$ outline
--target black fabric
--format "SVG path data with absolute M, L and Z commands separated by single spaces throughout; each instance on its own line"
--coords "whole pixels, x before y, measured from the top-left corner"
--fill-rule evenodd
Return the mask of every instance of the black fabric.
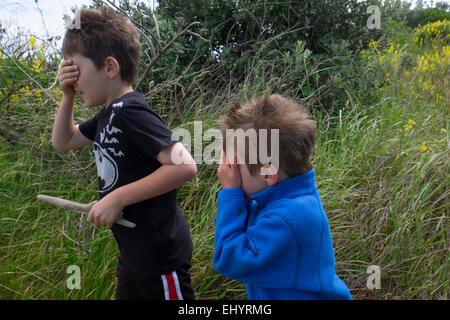
M 172 134 L 160 118 L 149 106 L 142 95 L 136 92 L 131 92 L 113 101 L 108 108 L 104 108 L 92 118 L 78 125 L 81 133 L 94 142 L 93 147 L 97 165 L 99 193 L 100 199 L 115 189 L 138 180 L 150 174 L 159 168 L 161 164 L 156 158 L 161 149 L 176 142 L 172 138 Z M 132 229 L 115 224 L 111 229 L 117 241 L 120 252 L 120 259 L 127 269 L 137 275 L 147 276 L 160 275 L 176 269 L 185 263 L 190 261 L 192 253 L 192 242 L 188 226 L 177 205 L 177 191 L 173 190 L 165 194 L 124 208 L 124 218 L 135 223 L 137 227 Z
M 120 261 L 117 266 L 116 272 L 118 280 L 115 300 L 165 300 L 165 294 L 163 282 L 161 276 L 145 277 L 134 276 Z M 191 285 L 191 280 L 189 271 L 190 267 L 190 264 L 186 264 L 175 270 L 178 278 L 179 286 L 183 300 L 195 300 L 194 292 Z

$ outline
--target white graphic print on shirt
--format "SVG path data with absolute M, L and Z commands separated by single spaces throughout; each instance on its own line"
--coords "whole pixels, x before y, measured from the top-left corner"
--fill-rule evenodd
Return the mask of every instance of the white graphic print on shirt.
M 125 154 L 120 150 L 116 150 L 114 145 L 119 143 L 118 136 L 123 133 L 120 129 L 112 125 L 112 121 L 117 115 L 112 111 L 109 122 L 100 133 L 100 143 L 95 142 L 93 147 L 96 161 L 98 177 L 104 182 L 99 184 L 99 192 L 105 192 L 112 188 L 117 182 L 119 176 L 118 167 L 113 157 L 121 157 Z M 121 108 L 124 103 L 120 102 L 112 105 L 111 107 L 116 108 Z M 113 145 L 108 147 L 105 145 Z

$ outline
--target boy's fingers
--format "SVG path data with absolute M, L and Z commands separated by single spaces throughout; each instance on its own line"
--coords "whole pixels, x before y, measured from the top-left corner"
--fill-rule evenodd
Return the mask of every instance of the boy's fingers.
M 58 79 L 60 83 L 60 85 L 64 87 L 69 85 L 73 85 L 76 81 L 78 81 L 79 74 L 77 73 L 71 73 L 69 74 L 63 74 L 58 77 Z
M 220 162 L 217 172 L 217 174 L 221 174 L 223 172 L 225 164 L 221 163 Z
M 79 79 L 75 78 L 71 78 L 60 82 L 60 85 L 63 87 L 69 86 L 73 86 L 75 82 Z
M 73 64 L 73 61 L 70 59 L 66 60 L 63 60 L 62 65 L 61 63 L 61 67 L 66 66 Z
M 61 68 L 59 70 L 59 74 L 63 74 L 69 72 L 75 71 L 78 70 L 78 66 L 76 65 L 70 65 L 68 66 L 61 66 Z
M 92 210 L 90 210 L 87 217 L 87 221 L 89 222 L 93 222 L 93 216 L 92 218 L 93 214 L 92 216 Z
M 66 61 L 64 61 L 59 67 L 59 68 L 58 72 L 61 73 L 65 71 L 63 70 L 72 64 L 70 62 L 70 64 Z
M 60 75 L 62 75 L 75 72 L 79 72 L 78 69 L 78 67 L 74 66 L 68 66 L 70 67 L 66 67 L 60 70 Z
M 222 165 L 220 164 L 225 164 L 226 162 L 226 158 L 225 153 L 222 149 L 221 154 L 220 163 L 218 164 Z
M 93 206 L 90 210 L 88 214 L 88 219 L 87 217 L 88 222 L 89 222 L 93 223 L 98 224 L 98 218 L 96 212 L 95 206 Z
M 73 78 L 77 78 L 79 76 L 79 72 L 78 71 L 76 72 L 72 72 L 65 75 L 68 79 Z
M 68 73 L 62 74 L 60 76 L 60 81 L 63 81 L 67 79 L 75 78 L 79 76 L 79 72 L 77 71 L 75 72 Z

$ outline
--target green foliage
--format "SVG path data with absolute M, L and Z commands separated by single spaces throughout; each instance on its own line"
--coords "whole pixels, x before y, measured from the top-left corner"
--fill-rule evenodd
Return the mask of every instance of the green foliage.
M 348 41 L 350 50 L 356 49 L 360 42 L 368 39 L 366 5 L 357 1 L 334 1 L 331 5 L 330 1 L 292 1 L 288 2 L 270 1 L 236 1 L 230 0 L 224 1 L 197 0 L 188 2 L 182 1 L 159 1 L 157 12 L 164 19 L 170 20 L 179 19 L 186 24 L 193 21 L 200 21 L 199 31 L 204 38 L 211 40 L 209 44 L 200 44 L 194 38 L 186 39 L 183 43 L 185 54 L 191 57 L 198 56 L 193 65 L 193 70 L 198 70 L 202 67 L 222 62 L 226 71 L 231 72 L 238 81 L 244 79 L 246 67 L 249 59 L 267 54 L 273 50 L 289 51 L 297 41 L 303 41 L 309 49 L 318 54 L 323 53 L 331 54 L 333 45 L 344 39 Z
M 356 50 L 370 39 L 379 37 L 380 30 L 368 30 L 366 26 L 367 12 L 367 4 L 356 1 L 310 1 L 279 2 L 275 1 L 226 1 L 197 0 L 188 2 L 182 1 L 160 1 L 155 13 L 162 45 L 166 44 L 183 27 L 196 20 L 201 23 L 193 31 L 208 39 L 209 43 L 200 42 L 195 36 L 182 36 L 154 66 L 154 70 L 147 78 L 141 90 L 147 93 L 151 103 L 159 109 L 160 102 L 175 98 L 182 103 L 190 87 L 205 92 L 209 92 L 239 88 L 259 73 L 266 72 L 269 64 L 276 79 L 284 78 L 283 91 L 295 96 L 298 92 L 293 87 L 302 87 L 299 93 L 301 98 L 313 97 L 315 106 L 333 111 L 338 100 L 332 97 L 343 92 L 337 86 L 336 78 L 345 79 L 340 85 L 350 80 L 344 78 L 348 72 L 340 69 L 346 59 Z M 310 76 L 295 68 L 290 75 L 276 67 L 278 59 L 281 67 L 285 65 L 281 57 L 287 55 L 294 57 L 298 54 L 295 43 L 301 43 L 311 53 L 311 57 L 304 61 L 303 65 L 314 71 L 316 81 L 310 82 Z M 122 6 L 133 18 L 146 28 L 155 32 L 157 27 L 149 9 L 142 3 L 123 1 Z M 151 47 L 149 42 L 155 40 L 142 38 L 144 49 L 142 68 L 151 57 Z M 270 91 L 276 89 L 262 84 L 260 87 Z M 308 78 L 307 89 L 301 79 Z M 204 103 L 211 103 L 206 93 Z M 280 85 L 280 81 L 275 81 L 269 83 Z M 343 73 L 334 78 L 333 73 Z M 198 77 L 206 73 L 207 77 Z
M 429 23 L 441 20 L 441 21 L 446 19 L 450 21 L 450 12 L 439 8 L 427 8 L 423 9 L 420 9 L 412 11 L 407 15 L 407 22 L 408 26 L 414 28 L 418 26 L 423 26 Z

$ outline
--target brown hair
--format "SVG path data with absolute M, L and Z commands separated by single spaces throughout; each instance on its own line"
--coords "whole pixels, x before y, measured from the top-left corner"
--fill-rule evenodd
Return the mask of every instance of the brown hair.
M 78 54 L 80 54 L 92 60 L 98 69 L 102 67 L 106 58 L 109 56 L 114 57 L 118 62 L 120 66 L 120 75 L 123 80 L 132 83 L 136 80 L 138 72 L 138 64 L 141 52 L 141 45 L 139 41 L 136 27 L 124 16 L 117 14 L 113 9 L 102 6 L 100 10 L 86 9 L 80 10 L 80 28 L 76 28 L 67 30 L 63 43 L 62 50 L 64 56 Z
M 315 145 L 315 122 L 309 118 L 309 114 L 307 110 L 292 100 L 278 95 L 264 95 L 254 99 L 249 103 L 243 106 L 238 103 L 236 103 L 230 107 L 226 115 L 219 120 L 220 128 L 222 133 L 224 150 L 226 151 L 226 129 L 233 129 L 235 130 L 240 128 L 244 130 L 252 128 L 259 132 L 260 129 L 279 129 L 279 169 L 283 170 L 287 175 L 291 177 L 308 172 L 312 169 L 310 157 Z M 248 159 L 248 145 L 246 142 L 246 164 L 252 176 L 258 174 L 262 163 L 258 160 L 257 164 L 249 164 Z

